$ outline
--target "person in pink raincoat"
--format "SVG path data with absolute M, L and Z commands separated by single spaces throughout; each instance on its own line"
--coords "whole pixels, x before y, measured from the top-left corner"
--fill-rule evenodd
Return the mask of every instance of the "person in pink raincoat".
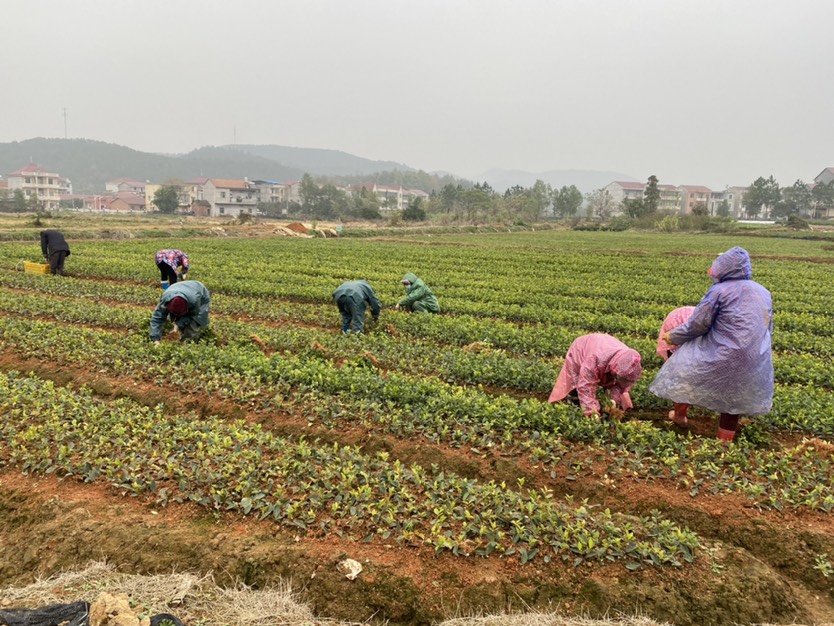
M 673 310 L 667 315 L 662 324 L 657 343 L 657 354 L 665 361 L 670 358 L 678 346 L 667 343 L 664 338 L 667 333 L 687 322 L 696 308 L 693 306 L 685 306 Z M 687 426 L 688 422 L 687 416 L 690 404 L 682 403 L 674 403 L 674 409 L 668 413 L 668 418 L 679 426 Z
M 641 358 L 639 353 L 612 336 L 605 334 L 589 334 L 578 337 L 569 348 L 562 368 L 549 398 L 549 402 L 553 403 L 569 398 L 580 405 L 586 416 L 598 415 L 601 407 L 596 395 L 599 387 L 609 390 L 612 400 L 622 411 L 634 407 L 628 392 L 642 373 Z

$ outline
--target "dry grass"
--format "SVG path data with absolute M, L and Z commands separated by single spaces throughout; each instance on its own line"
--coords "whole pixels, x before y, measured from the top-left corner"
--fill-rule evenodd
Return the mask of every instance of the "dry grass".
M 235 589 L 224 589 L 217 586 L 211 576 L 199 577 L 189 573 L 146 576 L 121 574 L 105 562 L 98 562 L 22 587 L 0 588 L 0 605 L 4 608 L 38 608 L 53 604 L 84 600 L 92 602 L 103 592 L 128 594 L 134 608 L 139 607 L 147 614 L 168 613 L 176 615 L 189 626 L 349 626 L 345 623 L 315 617 L 309 608 L 296 600 L 288 587 L 254 590 L 241 586 Z M 526 613 L 449 619 L 438 626 L 672 626 L 642 617 L 626 617 L 604 620 L 596 620 L 566 617 L 557 614 Z

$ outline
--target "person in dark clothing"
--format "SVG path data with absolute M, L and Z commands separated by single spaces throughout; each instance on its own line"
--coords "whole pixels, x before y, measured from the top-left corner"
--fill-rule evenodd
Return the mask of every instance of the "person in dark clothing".
M 345 282 L 336 289 L 332 294 L 342 318 L 342 333 L 352 332 L 358 334 L 363 334 L 366 304 L 370 306 L 374 321 L 378 321 L 381 305 L 369 283 L 363 280 Z
M 40 232 L 40 238 L 42 253 L 46 261 L 49 263 L 52 275 L 63 275 L 65 258 L 70 255 L 70 249 L 64 237 L 60 231 L 49 229 Z
M 197 341 L 209 325 L 210 295 L 208 290 L 200 281 L 192 280 L 175 284 L 163 292 L 159 302 L 151 317 L 150 328 L 150 340 L 158 345 L 166 322 L 169 318 L 173 321 L 180 333 L 180 341 Z

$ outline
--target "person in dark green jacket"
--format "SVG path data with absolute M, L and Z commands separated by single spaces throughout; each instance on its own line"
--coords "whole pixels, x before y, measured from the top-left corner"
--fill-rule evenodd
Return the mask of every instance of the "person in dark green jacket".
M 405 286 L 407 292 L 406 296 L 399 301 L 395 308 L 415 312 L 426 313 L 440 313 L 440 308 L 436 297 L 424 281 L 412 273 L 406 273 L 404 277 L 400 282 Z
M 176 283 L 163 292 L 158 305 L 152 315 L 150 325 L 150 339 L 158 345 L 160 340 L 165 323 L 169 317 L 177 327 L 181 334 L 180 341 L 197 341 L 202 333 L 207 328 L 209 321 L 210 295 L 208 290 L 201 282 L 194 280 Z
M 381 305 L 369 283 L 365 280 L 343 282 L 332 294 L 342 318 L 342 333 L 348 333 L 361 334 L 364 330 L 364 325 L 366 305 L 370 306 L 374 321 L 378 321 Z

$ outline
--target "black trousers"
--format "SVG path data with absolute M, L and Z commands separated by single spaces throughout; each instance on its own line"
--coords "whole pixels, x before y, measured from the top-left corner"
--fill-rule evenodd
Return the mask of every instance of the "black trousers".
M 51 273 L 54 275 L 63 275 L 65 259 L 68 253 L 65 249 L 64 250 L 56 251 L 49 254 L 49 261 Z
M 177 282 L 177 273 L 171 266 L 164 262 L 158 262 L 157 265 L 161 273 L 161 281 L 168 281 L 172 285 Z

